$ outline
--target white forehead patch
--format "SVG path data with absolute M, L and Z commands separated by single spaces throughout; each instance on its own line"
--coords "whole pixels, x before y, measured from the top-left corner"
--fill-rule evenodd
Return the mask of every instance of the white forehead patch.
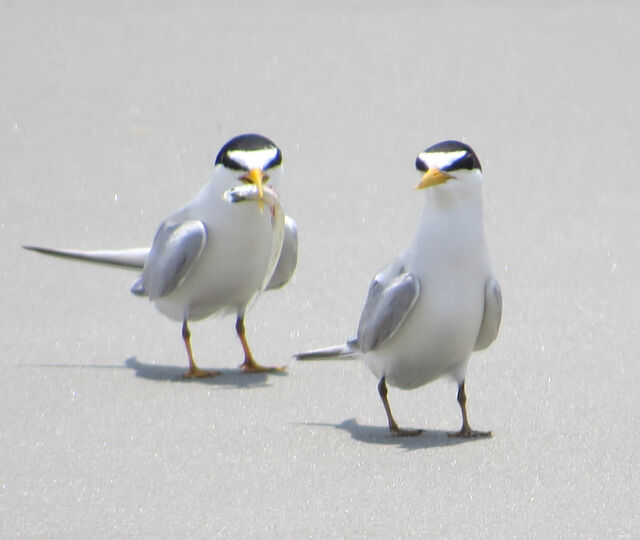
M 441 170 L 466 154 L 466 150 L 458 150 L 460 151 L 442 152 L 421 152 L 419 155 L 419 159 L 425 163 L 430 167 L 435 167 Z
M 264 169 L 267 164 L 277 156 L 278 149 L 274 147 L 270 148 L 248 151 L 250 150 L 237 150 L 229 151 L 227 155 L 234 161 L 249 170 L 253 168 L 259 168 Z

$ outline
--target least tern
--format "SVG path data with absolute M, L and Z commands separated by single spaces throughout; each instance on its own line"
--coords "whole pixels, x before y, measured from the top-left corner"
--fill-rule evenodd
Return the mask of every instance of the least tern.
M 418 435 L 421 430 L 399 428 L 389 406 L 387 384 L 404 389 L 414 389 L 446 375 L 452 376 L 458 383 L 457 399 L 462 413 L 462 428 L 450 436 L 461 437 L 491 436 L 491 432 L 474 431 L 469 424 L 466 407 L 465 374 L 471 352 L 487 348 L 496 338 L 501 320 L 502 306 L 501 289 L 492 273 L 483 228 L 482 185 L 483 177 L 480 162 L 472 149 L 464 143 L 450 140 L 438 143 L 419 153 L 416 160 L 416 167 L 422 176 L 415 189 L 424 190 L 425 204 L 417 232 L 408 248 L 376 275 L 371 284 L 354 338 L 341 345 L 298 354 L 295 358 L 302 360 L 335 357 L 362 357 L 366 365 L 379 380 L 378 389 L 387 416 L 390 432 L 395 435 Z
M 250 303 L 264 290 L 279 288 L 290 280 L 297 262 L 297 227 L 294 221 L 283 214 L 276 190 L 282 173 L 282 152 L 272 141 L 258 134 L 244 134 L 231 139 L 219 150 L 210 180 L 193 200 L 166 218 L 160 226 L 150 247 L 119 250 L 81 251 L 22 246 L 28 249 L 51 255 L 143 270 L 130 291 L 135 294 L 149 297 L 159 311 L 172 319 L 182 322 L 182 335 L 190 364 L 184 378 L 212 377 L 220 372 L 199 369 L 193 359 L 188 322 L 205 318 L 216 313 L 232 313 L 236 315 L 236 331 L 244 352 L 244 360 L 240 367 L 244 372 L 264 372 L 284 369 L 261 366 L 254 359 L 245 336 L 245 314 Z

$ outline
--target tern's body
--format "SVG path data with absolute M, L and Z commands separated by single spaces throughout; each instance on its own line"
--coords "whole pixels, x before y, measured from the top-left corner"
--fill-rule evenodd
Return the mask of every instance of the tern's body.
M 206 318 L 215 313 L 234 313 L 236 317 L 236 331 L 242 345 L 245 359 L 241 366 L 244 371 L 267 371 L 280 368 L 264 368 L 255 362 L 245 336 L 244 317 L 248 305 L 262 290 L 279 288 L 291 278 L 297 262 L 297 228 L 294 221 L 284 216 L 276 190 L 282 169 L 282 154 L 274 143 L 261 135 L 247 134 L 233 138 L 224 145 L 217 156 L 211 178 L 197 196 L 162 222 L 149 249 L 129 249 L 113 251 L 91 251 L 61 250 L 24 246 L 30 249 L 52 255 L 143 270 L 132 288 L 134 294 L 148 297 L 163 314 L 182 323 L 182 333 L 189 361 L 189 369 L 185 377 L 209 377 L 219 372 L 199 370 L 193 359 L 188 321 Z
M 463 428 L 455 435 L 464 437 L 489 435 L 470 429 L 466 411 L 465 377 L 467 364 L 472 352 L 487 347 L 496 337 L 501 317 L 501 295 L 498 283 L 492 276 L 487 248 L 484 237 L 482 209 L 482 175 L 479 161 L 471 148 L 457 141 L 443 141 L 419 154 L 415 165 L 424 175 L 417 187 L 424 190 L 425 204 L 417 232 L 408 248 L 376 275 L 371 285 L 359 322 L 356 336 L 344 345 L 298 354 L 300 360 L 338 356 L 360 356 L 379 381 L 378 389 L 386 412 L 391 432 L 397 435 L 417 435 L 421 430 L 404 430 L 399 428 L 392 416 L 387 396 L 387 382 L 393 386 L 405 389 L 417 388 L 445 375 L 451 375 L 458 383 L 458 399 L 463 415 Z
M 418 230 L 407 250 L 398 257 L 397 262 L 404 267 L 404 271 L 419 279 L 421 293 L 413 308 L 395 334 L 379 348 L 364 353 L 364 362 L 379 379 L 385 376 L 388 383 L 398 388 L 413 389 L 424 385 L 446 374 L 450 374 L 457 379 L 464 370 L 477 338 L 484 311 L 485 284 L 492 274 L 483 232 L 481 204 L 477 204 L 479 194 L 447 192 L 431 189 L 425 193 L 426 201 Z M 448 240 L 443 242 L 443 232 Z M 479 190 L 481 186 L 471 186 Z
M 166 295 L 152 300 L 160 312 L 175 320 L 199 320 L 216 313 L 236 313 L 246 308 L 253 297 L 261 290 L 271 253 L 274 232 L 269 211 L 261 211 L 257 204 L 232 204 L 223 202 L 220 195 L 238 184 L 228 179 L 225 170 L 214 172 L 212 179 L 190 203 L 167 218 L 165 224 L 178 223 L 187 220 L 198 220 L 206 224 L 208 240 L 190 270 L 187 278 Z

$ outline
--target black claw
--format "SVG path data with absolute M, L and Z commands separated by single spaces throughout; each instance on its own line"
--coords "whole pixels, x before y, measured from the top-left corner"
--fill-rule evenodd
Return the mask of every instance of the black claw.
M 492 438 L 492 431 L 478 431 L 470 429 L 461 429 L 460 431 L 453 433 L 448 433 L 448 437 L 453 438 Z
M 391 432 L 392 436 L 397 437 L 406 437 L 417 436 L 421 434 L 422 434 L 423 430 L 421 429 L 405 429 L 397 428 L 399 429 L 391 430 Z

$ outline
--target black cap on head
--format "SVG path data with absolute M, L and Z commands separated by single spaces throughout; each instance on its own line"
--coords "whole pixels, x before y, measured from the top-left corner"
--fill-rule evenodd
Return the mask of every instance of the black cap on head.
M 463 169 L 471 170 L 476 168 L 482 170 L 479 160 L 470 146 L 462 142 L 454 140 L 447 140 L 435 144 L 429 147 L 420 153 L 416 160 L 416 168 L 421 171 L 425 172 L 429 166 L 423 158 L 425 154 L 455 154 L 460 155 L 445 165 L 441 167 L 441 171 L 453 171 Z
M 220 150 L 215 161 L 215 165 L 222 164 L 229 169 L 238 170 L 247 170 L 247 165 L 233 158 L 233 154 L 243 152 L 249 153 L 264 150 L 273 150 L 273 155 L 262 169 L 266 170 L 282 163 L 282 155 L 280 150 L 270 139 L 258 134 L 243 134 L 235 137 L 228 141 Z

